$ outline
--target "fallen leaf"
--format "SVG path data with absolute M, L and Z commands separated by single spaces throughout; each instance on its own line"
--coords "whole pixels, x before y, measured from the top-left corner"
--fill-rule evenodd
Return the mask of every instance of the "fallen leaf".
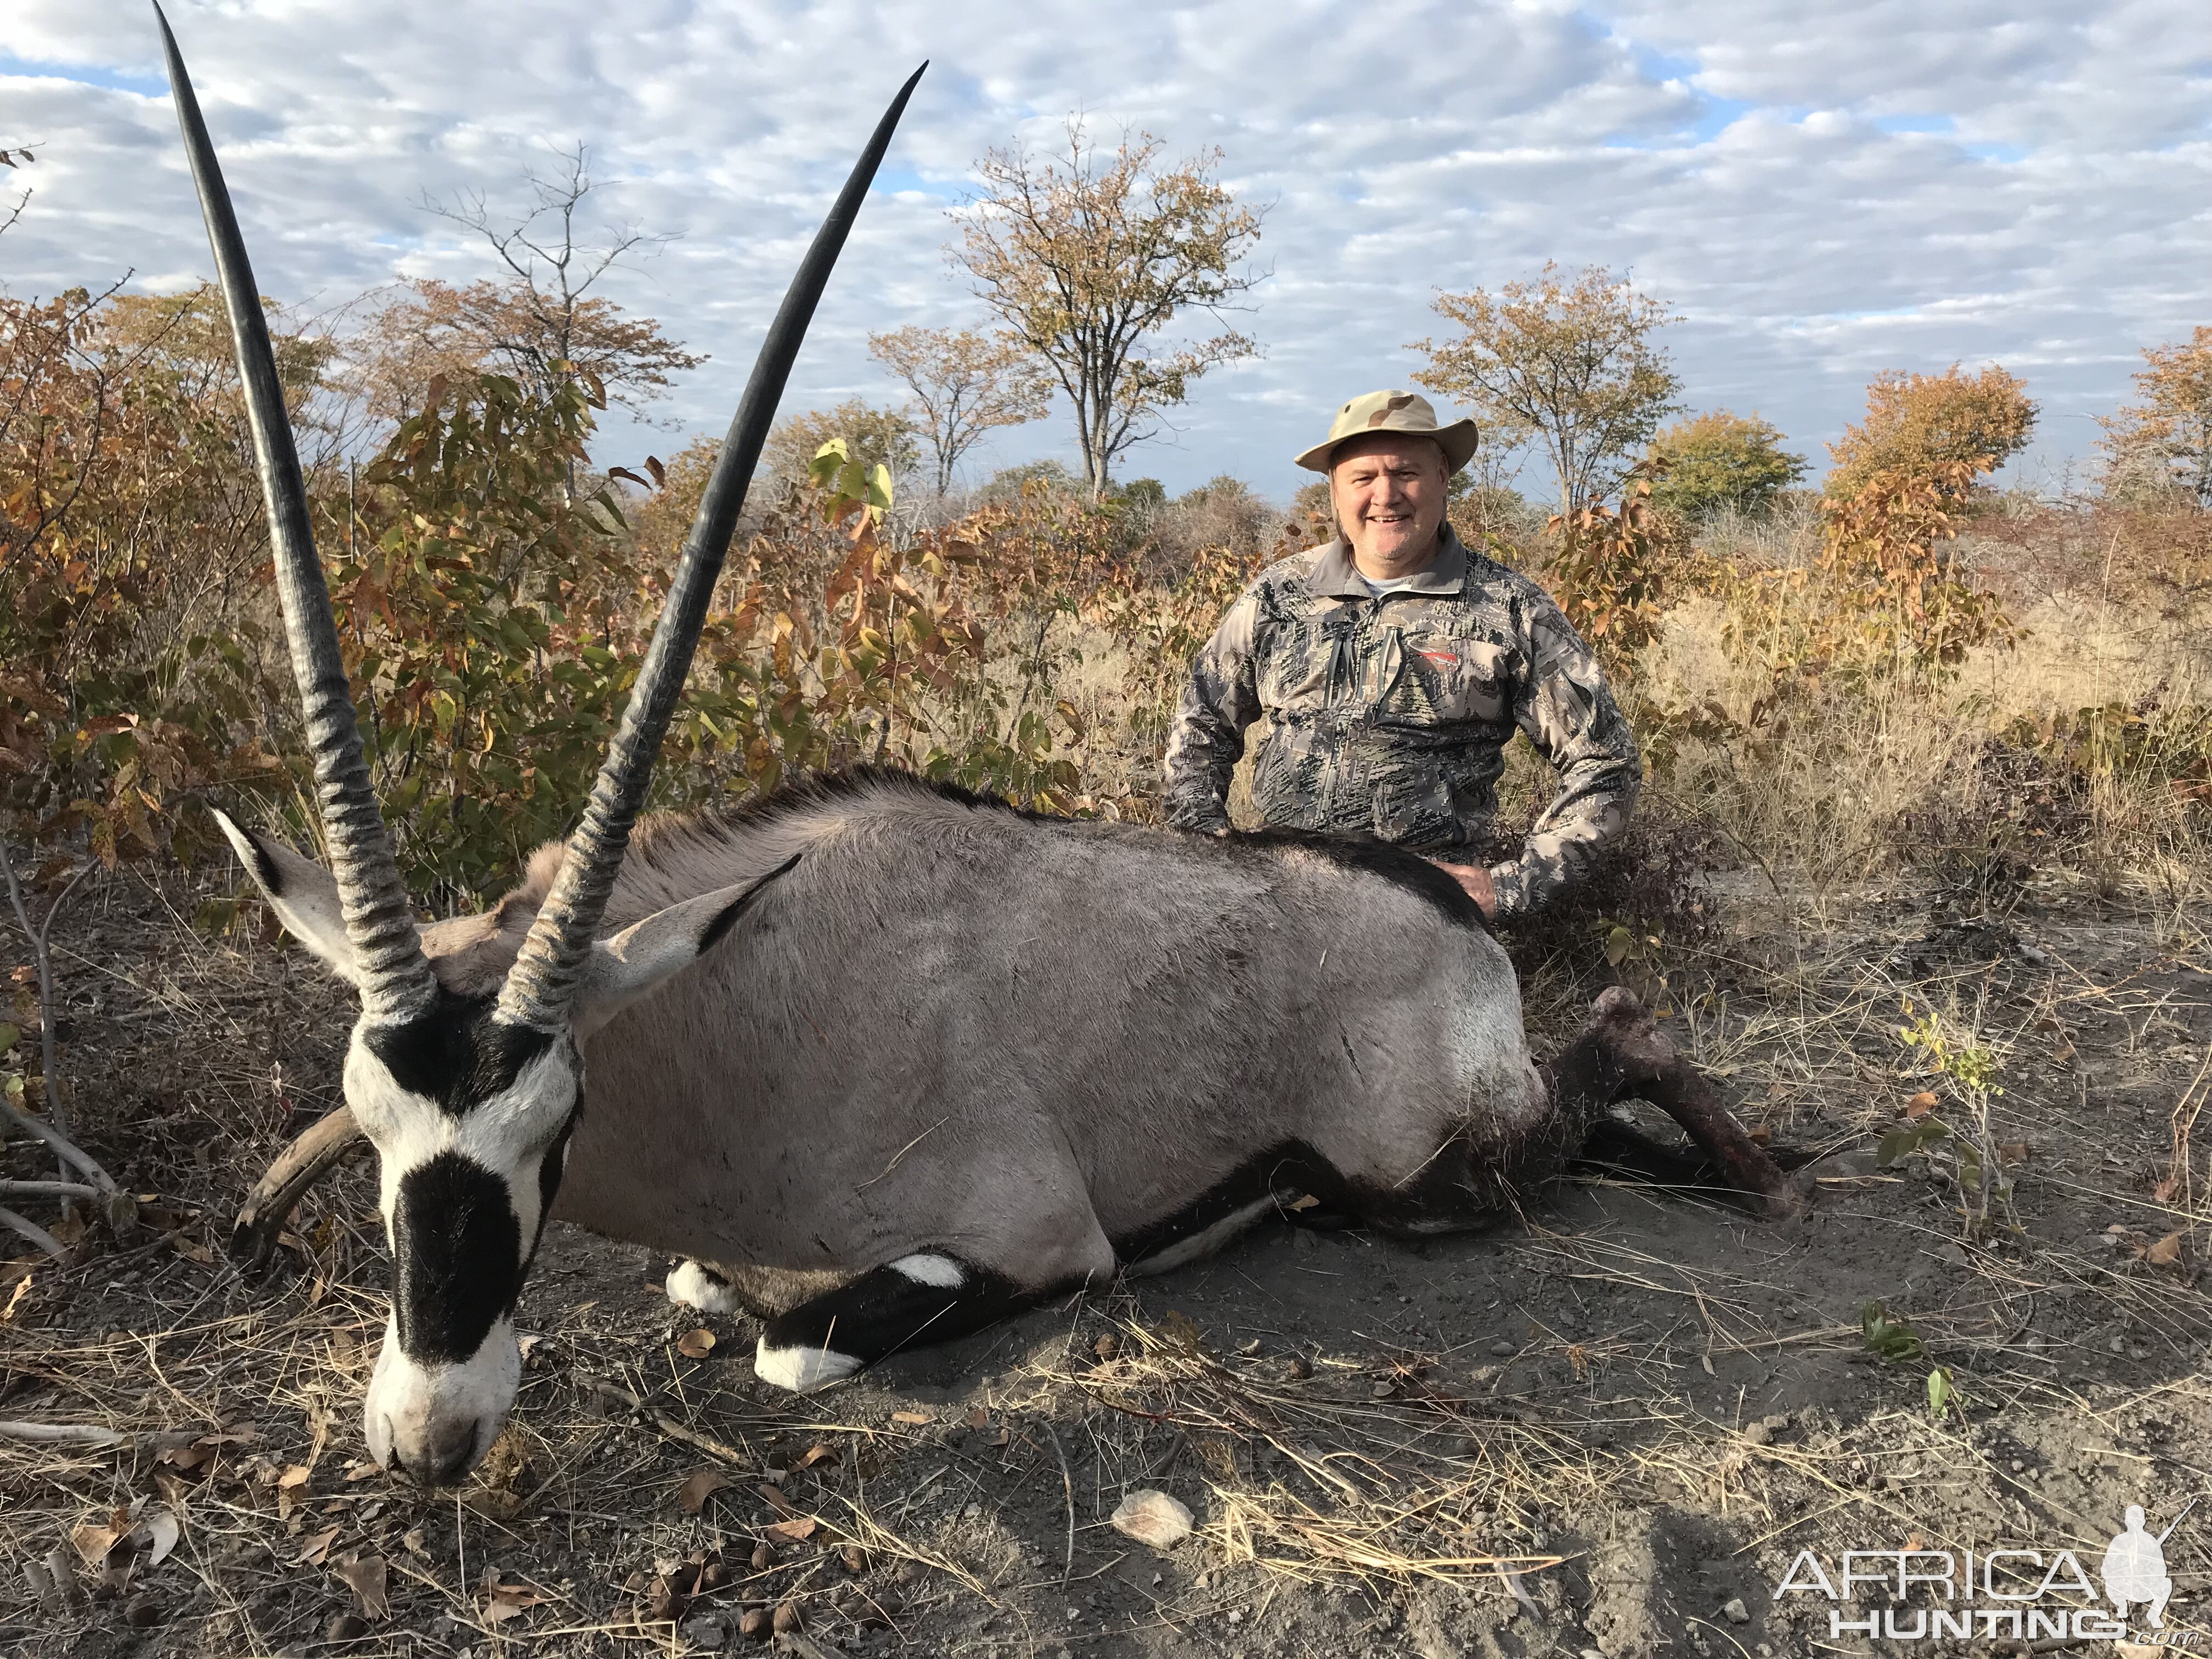
M 1159 1322 L 1163 1329 L 1176 1343 L 1194 1352 L 1203 1351 L 1203 1332 L 1194 1321 L 1180 1310 L 1170 1310 Z
M 468 1510 L 488 1519 L 501 1522 L 513 1520 L 525 1508 L 525 1499 L 515 1492 L 493 1488 L 481 1488 L 467 1493 L 461 1501 Z
M 495 1571 L 487 1571 L 480 1585 L 482 1621 L 488 1626 L 495 1626 L 527 1609 L 554 1599 L 527 1584 L 511 1584 L 501 1582 Z
M 173 1549 L 180 1536 L 181 1528 L 177 1517 L 165 1508 L 156 1507 L 149 1513 L 137 1528 L 148 1553 L 144 1565 L 148 1569 L 158 1565 Z
M 2144 1251 L 2143 1260 L 2151 1265 L 2159 1266 L 2171 1265 L 2179 1261 L 2181 1254 L 2182 1235 L 2179 1231 L 2161 1237 Z
M 1757 1125 L 1749 1128 L 1747 1133 L 1753 1144 L 1764 1147 L 1771 1145 L 1772 1135 L 1771 1128 L 1765 1125 Z
M 711 1494 L 735 1484 L 728 1475 L 717 1469 L 702 1469 L 692 1474 L 683 1484 L 676 1496 L 679 1507 L 687 1515 L 699 1515 Z
M 331 1564 L 334 1572 L 354 1591 L 362 1613 L 373 1621 L 380 1621 L 390 1616 L 386 1590 L 387 1565 L 381 1556 L 356 1557 L 349 1554 Z
M 86 1565 L 95 1568 L 102 1565 L 125 1529 L 112 1524 L 105 1525 L 86 1522 L 73 1528 L 70 1534 L 70 1542 Z
M 2020 1141 L 2002 1144 L 1998 1147 L 2000 1161 L 2005 1164 L 2024 1164 L 2030 1159 L 2031 1149 L 2029 1143 Z
M 2152 1198 L 2160 1204 L 2172 1203 L 2180 1194 L 2182 1190 L 2182 1180 L 2177 1173 L 2165 1176 L 2152 1190 Z M 0 1316 L 0 1322 L 4 1322 L 4 1316 Z
M 11 1322 L 19 1307 L 29 1291 L 33 1278 L 33 1273 L 26 1273 L 16 1282 L 6 1302 L 4 1308 L 0 1310 L 0 1324 Z
M 1320 1203 L 1318 1198 L 1310 1194 L 1301 1195 L 1283 1207 L 1291 1212 L 1298 1212 L 1319 1206 Z
M 696 1359 L 704 1358 L 714 1347 L 716 1340 L 712 1331 L 702 1327 L 689 1332 L 678 1340 L 676 1346 L 678 1352 L 687 1358 Z
M 928 1413 L 908 1411 L 898 1411 L 892 1413 L 890 1420 L 895 1423 L 924 1426 L 933 1420 Z
M 802 1542 L 811 1537 L 817 1527 L 817 1521 L 812 1516 L 799 1516 L 771 1524 L 763 1529 L 766 1535 L 782 1542 L 795 1543 Z
M 1146 1489 L 1128 1493 L 1109 1518 L 1109 1523 L 1124 1535 L 1158 1549 L 1170 1549 L 1191 1534 L 1193 1522 L 1191 1511 L 1179 1501 L 1161 1492 Z
M 343 1529 L 343 1525 L 332 1525 L 313 1534 L 306 1540 L 296 1558 L 297 1564 L 310 1565 L 321 1565 Z
M 178 1254 L 198 1265 L 212 1265 L 216 1259 L 214 1251 L 206 1245 L 188 1241 L 179 1234 L 172 1234 L 171 1239 Z
M 1938 1104 L 1937 1097 L 1933 1091 L 1923 1091 L 1911 1097 L 1905 1103 L 1905 1113 L 1908 1119 L 1917 1120 L 1928 1115 Z
M 280 1490 L 290 1490 L 303 1485 L 311 1478 L 311 1469 L 307 1464 L 295 1464 L 287 1468 L 280 1477 L 277 1484 Z
M 828 1443 L 817 1442 L 797 1460 L 794 1468 L 805 1469 L 823 1462 L 836 1463 L 838 1460 L 838 1454 L 836 1449 Z
M 757 1488 L 758 1494 L 781 1515 L 787 1517 L 799 1514 L 797 1508 L 778 1486 L 769 1484 L 763 1484 Z
M 410 1553 L 427 1559 L 426 1543 L 424 1528 L 419 1525 L 410 1529 L 402 1535 L 402 1545 Z
M 988 1412 L 979 1407 L 973 1407 L 969 1411 L 966 1417 L 967 1425 L 973 1430 L 983 1430 L 989 1427 L 990 1422 Z

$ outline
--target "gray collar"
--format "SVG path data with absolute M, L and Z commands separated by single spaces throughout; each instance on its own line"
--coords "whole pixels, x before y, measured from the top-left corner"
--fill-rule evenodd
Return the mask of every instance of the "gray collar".
M 1448 523 L 1439 528 L 1437 554 L 1430 564 L 1414 574 L 1399 592 L 1460 595 L 1465 592 L 1469 566 L 1467 552 Z M 1318 598 L 1367 599 L 1374 597 L 1353 563 L 1349 545 L 1340 536 L 1326 545 L 1306 581 L 1310 592 Z

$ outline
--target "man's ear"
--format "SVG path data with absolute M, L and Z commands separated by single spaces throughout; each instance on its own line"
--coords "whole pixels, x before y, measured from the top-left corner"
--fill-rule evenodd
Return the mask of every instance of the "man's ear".
M 346 933 L 335 878 L 320 866 L 276 841 L 245 830 L 219 809 L 213 815 L 287 932 L 351 984 L 360 984 L 352 948 Z
M 800 860 L 796 854 L 776 869 L 758 878 L 674 905 L 636 923 L 608 939 L 596 942 L 572 1006 L 571 1022 L 577 1040 L 583 1040 L 709 950 L 733 928 L 763 889 L 792 869 Z

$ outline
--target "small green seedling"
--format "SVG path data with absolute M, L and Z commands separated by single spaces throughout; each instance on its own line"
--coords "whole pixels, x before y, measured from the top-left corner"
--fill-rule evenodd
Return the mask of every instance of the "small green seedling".
M 1948 1369 L 1939 1365 L 1930 1370 L 1925 1381 L 1930 1420 L 1940 1421 L 1947 1413 L 1962 1413 L 1964 1402 Z
M 1862 1314 L 1863 1340 L 1865 1347 L 1886 1363 L 1900 1363 L 1925 1358 L 1925 1346 L 1921 1335 L 1903 1320 L 1893 1318 L 1880 1300 L 1869 1300 L 1863 1304 Z
M 1995 1147 L 1990 1121 L 1990 1103 L 2005 1092 L 1996 1081 L 2002 1068 L 1996 1052 L 1963 1032 L 1933 1009 L 1917 1014 L 1909 998 L 1903 1006 L 1910 1022 L 1897 1028 L 1899 1042 L 1923 1055 L 1927 1070 L 1948 1082 L 1966 1114 L 1958 1127 L 1930 1114 L 1887 1133 L 1878 1145 L 1878 1167 L 1890 1168 L 1918 1152 L 1956 1183 L 1966 1237 L 1971 1242 L 1987 1237 L 1999 1221 L 2014 1237 L 2025 1236 L 2013 1206 L 2014 1183 Z

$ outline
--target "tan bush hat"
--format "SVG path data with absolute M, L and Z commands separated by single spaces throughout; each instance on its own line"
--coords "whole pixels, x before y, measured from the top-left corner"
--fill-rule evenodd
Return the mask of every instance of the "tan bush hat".
M 1345 404 L 1335 415 L 1328 438 L 1295 457 L 1297 465 L 1324 474 L 1330 470 L 1330 457 L 1336 447 L 1348 440 L 1379 432 L 1413 434 L 1433 438 L 1443 451 L 1448 475 L 1465 465 L 1476 452 L 1479 440 L 1476 423 L 1469 418 L 1439 426 L 1434 407 L 1425 398 L 1408 391 L 1392 389 L 1366 393 Z

